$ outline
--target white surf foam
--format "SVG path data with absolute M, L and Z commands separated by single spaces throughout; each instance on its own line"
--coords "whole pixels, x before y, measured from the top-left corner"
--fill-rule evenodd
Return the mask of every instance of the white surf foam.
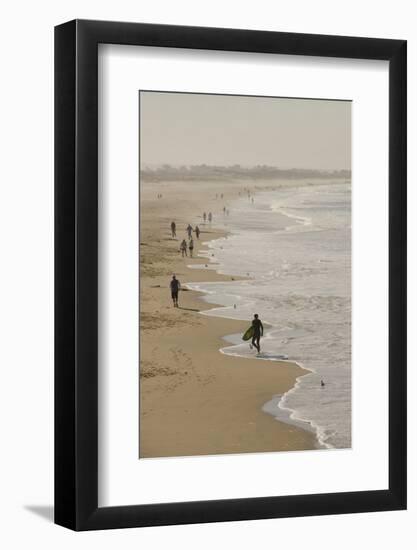
M 230 214 L 222 224 L 231 234 L 227 237 L 209 242 L 204 258 L 208 265 L 216 263 L 216 270 L 226 275 L 247 276 L 249 280 L 209 283 L 189 283 L 188 287 L 206 293 L 205 301 L 221 306 L 203 312 L 208 315 L 251 320 L 255 312 L 271 325 L 261 342 L 262 352 L 260 359 L 271 360 L 283 356 L 309 370 L 310 374 L 299 378 L 294 388 L 278 399 L 276 410 L 278 418 L 284 410 L 290 421 L 304 423 L 315 430 L 321 447 L 348 448 L 351 443 L 350 292 L 350 183 L 316 183 L 308 186 L 292 182 L 278 190 L 257 193 L 254 205 L 243 199 L 236 200 L 230 207 Z M 223 353 L 254 357 L 247 344 L 236 343 L 222 349 Z M 268 411 L 274 410 L 270 403 Z

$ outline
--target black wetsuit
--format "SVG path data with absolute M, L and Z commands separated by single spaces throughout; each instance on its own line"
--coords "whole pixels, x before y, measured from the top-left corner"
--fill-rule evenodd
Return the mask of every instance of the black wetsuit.
M 252 324 L 254 331 L 252 339 L 252 344 L 260 353 L 260 340 L 262 334 L 263 336 L 263 327 L 262 322 L 258 319 L 253 319 Z
M 171 295 L 174 302 L 177 303 L 178 301 L 178 295 L 180 284 L 180 282 L 176 279 L 172 279 L 170 285 L 171 291 Z

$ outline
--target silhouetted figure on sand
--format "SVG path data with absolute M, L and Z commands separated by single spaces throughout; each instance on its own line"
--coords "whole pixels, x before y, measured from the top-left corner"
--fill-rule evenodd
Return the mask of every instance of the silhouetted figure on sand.
M 178 307 L 178 296 L 179 290 L 181 286 L 179 281 L 174 274 L 170 283 L 171 295 L 173 302 L 174 307 Z
M 184 238 L 180 245 L 180 249 L 182 257 L 187 256 L 187 243 L 185 239 Z
M 252 326 L 254 330 L 252 340 L 252 344 L 257 350 L 259 354 L 260 352 L 260 339 L 262 335 L 263 337 L 263 325 L 257 314 L 254 314 L 254 318 L 252 321 Z

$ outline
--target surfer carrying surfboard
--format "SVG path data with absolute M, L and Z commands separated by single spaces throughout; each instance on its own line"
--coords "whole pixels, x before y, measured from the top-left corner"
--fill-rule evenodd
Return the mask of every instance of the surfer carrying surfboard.
M 263 325 L 257 314 L 254 314 L 254 318 L 252 321 L 253 333 L 252 340 L 252 344 L 257 350 L 259 354 L 260 352 L 260 339 L 262 335 L 263 337 Z
M 254 318 L 250 327 L 246 331 L 241 338 L 245 341 L 252 339 L 250 347 L 255 347 L 257 350 L 260 354 L 260 339 L 264 332 L 263 325 L 257 314 L 254 314 Z

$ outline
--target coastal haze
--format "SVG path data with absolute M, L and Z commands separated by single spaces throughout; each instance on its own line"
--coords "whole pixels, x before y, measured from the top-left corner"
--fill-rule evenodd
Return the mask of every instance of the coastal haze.
M 351 170 L 351 102 L 322 100 L 255 97 L 157 92 L 140 92 L 140 149 L 141 169 L 167 164 L 178 167 L 204 164 L 218 166 L 232 166 L 237 164 L 247 167 L 265 165 L 286 169 L 293 168 L 315 170 Z
M 140 174 L 141 198 L 140 257 L 141 289 L 140 312 L 140 458 L 228 453 L 348 448 L 351 444 L 350 270 L 351 196 L 351 102 L 341 101 L 148 92 L 140 92 Z M 266 326 L 259 355 L 240 339 L 256 311 Z M 182 258 L 179 249 L 188 225 L 200 229 L 199 239 L 193 231 L 194 256 Z M 171 307 L 169 282 L 173 272 L 181 280 L 180 308 Z M 177 236 L 172 238 L 170 225 L 175 219 Z M 204 212 L 212 214 L 212 222 L 203 219 Z

